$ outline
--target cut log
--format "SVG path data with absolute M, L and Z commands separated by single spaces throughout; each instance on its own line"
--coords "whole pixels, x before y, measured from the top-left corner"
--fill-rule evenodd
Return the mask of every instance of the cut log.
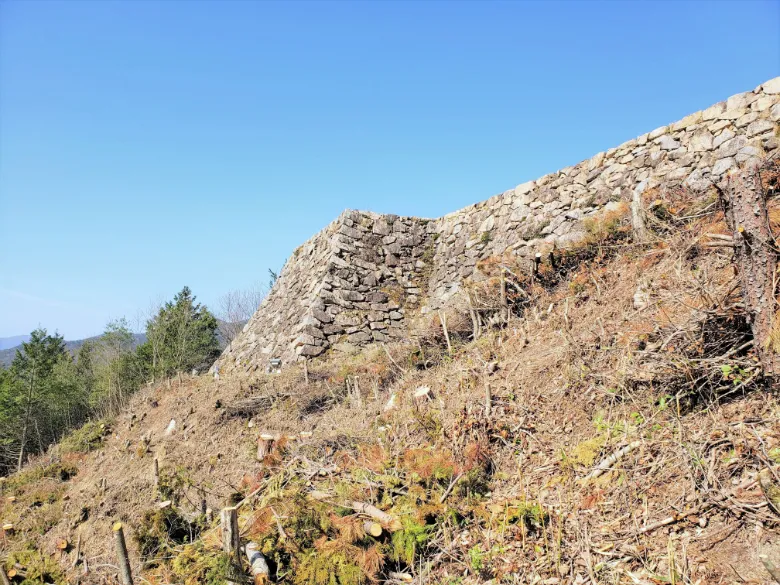
M 221 510 L 221 524 L 222 546 L 223 551 L 227 553 L 237 560 L 240 552 L 240 539 L 238 523 L 238 511 L 237 507 L 229 507 Z
M 123 525 L 120 521 L 113 524 L 113 530 L 116 542 L 117 558 L 123 585 L 133 585 L 132 575 L 130 565 L 123 529 Z
M 379 522 L 385 528 L 390 532 L 394 532 L 402 528 L 400 520 L 394 516 L 383 511 L 370 504 L 357 501 L 351 501 L 343 505 L 343 507 L 349 508 L 357 512 L 368 516 Z M 331 494 L 322 491 L 312 490 L 308 495 L 313 499 L 320 501 L 327 501 L 331 499 Z
M 381 536 L 383 530 L 381 524 L 377 522 L 371 521 L 365 521 L 363 524 L 363 529 L 366 535 L 377 537 Z
M 770 229 L 766 198 L 761 181 L 758 165 L 752 164 L 742 171 L 728 176 L 723 187 L 719 189 L 727 223 L 733 234 L 735 261 L 738 268 L 743 297 L 748 312 L 756 350 L 765 376 L 771 378 L 780 373 L 780 360 L 772 345 L 772 337 L 775 315 L 775 275 L 777 267 L 776 245 Z
M 259 549 L 259 545 L 253 542 L 248 542 L 245 548 L 246 556 L 248 560 L 255 585 L 262 585 L 268 582 L 269 576 L 269 567 L 265 558 Z

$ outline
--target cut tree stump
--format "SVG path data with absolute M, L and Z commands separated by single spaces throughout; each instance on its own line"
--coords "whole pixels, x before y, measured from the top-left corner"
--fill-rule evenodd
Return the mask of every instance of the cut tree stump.
M 753 163 L 740 172 L 729 175 L 719 190 L 727 224 L 732 231 L 735 259 L 738 269 L 745 305 L 748 312 L 756 350 L 765 376 L 771 378 L 780 373 L 780 359 L 771 346 L 775 309 L 775 277 L 777 262 L 776 244 L 770 229 L 765 192 L 761 183 L 760 165 Z
M 257 460 L 261 462 L 271 453 L 276 437 L 277 436 L 269 433 L 263 433 L 258 437 L 257 450 Z

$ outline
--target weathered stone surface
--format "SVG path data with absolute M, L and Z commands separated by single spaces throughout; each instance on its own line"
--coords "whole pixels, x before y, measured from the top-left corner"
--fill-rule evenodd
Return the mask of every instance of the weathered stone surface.
M 712 169 L 712 175 L 721 175 L 736 165 L 735 160 L 730 157 L 727 158 L 721 159 L 716 162 Z
M 763 93 L 773 95 L 780 94 L 780 76 L 766 82 L 762 85 L 762 89 Z
M 735 136 L 734 132 L 728 129 L 727 129 L 713 139 L 713 148 L 718 148 L 722 144 Z
M 712 150 L 713 146 L 713 135 L 707 129 L 702 129 L 694 132 L 689 143 L 689 149 L 694 152 L 703 152 Z
M 747 145 L 747 137 L 740 135 L 733 138 L 723 143 L 718 149 L 716 154 L 720 158 L 733 156 L 742 148 Z
M 751 123 L 747 128 L 746 134 L 749 138 L 767 132 L 772 132 L 775 126 L 774 123 L 768 120 L 757 120 Z
M 218 360 L 221 370 L 256 368 L 271 358 L 281 358 L 284 363 L 319 355 L 329 347 L 350 353 L 363 344 L 406 337 L 407 321 L 422 312 L 436 309 L 458 297 L 463 278 L 481 278 L 475 271 L 478 261 L 511 253 L 528 259 L 542 246 L 566 247 L 585 237 L 584 221 L 609 209 L 618 208 L 641 181 L 652 188 L 681 182 L 695 190 L 704 190 L 735 166 L 777 149 L 780 120 L 780 78 L 764 83 L 757 91 L 740 94 L 557 172 L 519 185 L 489 199 L 434 220 L 349 210 L 295 251 L 285 265 L 272 290 L 243 330 Z

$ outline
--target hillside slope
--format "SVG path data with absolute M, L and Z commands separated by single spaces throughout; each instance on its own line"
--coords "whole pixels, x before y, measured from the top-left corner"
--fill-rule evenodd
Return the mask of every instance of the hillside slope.
M 476 266 L 481 276 L 463 283 L 480 306 L 497 307 L 476 336 L 469 313 L 452 308 L 442 314 L 419 317 L 407 342 L 365 347 L 354 357 L 332 352 L 277 374 L 231 372 L 218 381 L 206 376 L 177 380 L 141 391 L 116 420 L 87 427 L 3 485 L 2 521 L 14 524 L 0 543 L 7 567 L 35 582 L 115 582 L 117 571 L 110 525 L 117 519 L 127 525 L 133 572 L 151 583 L 217 583 L 241 580 L 220 548 L 219 513 L 201 515 L 201 499 L 213 512 L 247 498 L 240 510 L 241 542 L 256 541 L 271 566 L 271 582 L 343 585 L 374 582 L 463 583 L 770 583 L 759 554 L 780 565 L 780 521 L 761 489 L 758 474 L 780 463 L 780 400 L 761 380 L 731 248 L 717 245 L 729 234 L 714 191 L 707 196 L 676 188 L 651 190 L 643 195 L 653 240 L 641 245 L 632 239 L 628 206 L 617 206 L 586 223 L 587 237 L 571 250 L 553 253 L 535 272 L 507 257 L 487 257 Z M 378 536 L 367 536 L 362 528 L 371 511 L 352 502 L 370 503 L 389 515 Z M 768 187 L 773 234 L 778 235 L 777 172 Z M 257 446 L 265 433 L 275 437 L 274 446 L 258 461 Z M 154 478 L 154 459 L 161 466 L 159 483 Z

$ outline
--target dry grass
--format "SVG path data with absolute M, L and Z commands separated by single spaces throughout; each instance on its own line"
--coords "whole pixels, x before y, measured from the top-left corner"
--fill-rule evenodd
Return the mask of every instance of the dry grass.
M 75 477 L 14 484 L 3 492 L 18 499 L 3 503 L 2 516 L 30 524 L 0 543 L 4 551 L 33 546 L 52 556 L 59 538 L 74 543 L 79 535 L 92 572 L 83 582 L 98 582 L 115 574 L 109 525 L 116 518 L 137 529 L 157 499 L 151 463 L 157 457 L 182 518 L 196 523 L 202 493 L 214 511 L 261 487 L 241 516 L 245 533 L 263 542 L 268 557 L 299 570 L 282 575 L 281 582 L 318 582 L 316 575 L 338 571 L 341 583 L 384 580 L 392 569 L 407 572 L 419 583 L 692 583 L 767 582 L 757 554 L 778 557 L 778 523 L 752 479 L 780 459 L 780 402 L 760 384 L 728 248 L 708 248 L 704 234 L 726 232 L 717 208 L 683 191 L 652 193 L 657 243 L 642 248 L 629 242 L 624 218 L 620 213 L 593 226 L 591 240 L 530 280 L 527 267 L 511 266 L 528 299 L 517 293 L 509 319 L 469 341 L 470 324 L 462 307 L 445 318 L 459 334 L 449 355 L 437 315 L 423 318 L 427 328 L 410 344 L 370 348 L 354 358 L 335 355 L 309 363 L 307 385 L 302 367 L 291 367 L 278 374 L 212 380 L 204 376 L 145 390 L 137 395 L 100 450 L 77 456 Z M 175 543 L 167 550 L 176 560 L 162 559 L 144 574 L 152 583 L 172 583 L 199 559 L 214 558 L 214 565 L 198 569 L 203 576 L 220 564 L 218 528 L 208 522 L 195 545 Z M 343 506 L 351 498 L 369 502 L 399 517 L 403 526 L 396 536 L 367 541 L 360 533 L 360 516 Z M 42 534 L 34 532 L 43 520 L 22 518 L 40 488 L 56 494 L 62 515 Z M 255 460 L 256 440 L 262 431 L 286 437 L 263 463 Z M 599 462 L 628 444 L 637 445 L 597 479 L 584 480 Z M 486 262 L 479 294 L 496 300 L 495 266 L 509 260 Z M 304 495 L 312 488 L 330 493 L 334 502 L 312 504 Z M 258 410 L 227 408 L 251 398 Z M 137 575 L 141 573 L 138 547 L 130 542 Z M 310 549 L 320 554 L 302 562 L 296 555 Z M 175 418 L 177 432 L 166 437 L 164 429 Z M 415 398 L 418 388 L 427 386 L 431 392 Z

